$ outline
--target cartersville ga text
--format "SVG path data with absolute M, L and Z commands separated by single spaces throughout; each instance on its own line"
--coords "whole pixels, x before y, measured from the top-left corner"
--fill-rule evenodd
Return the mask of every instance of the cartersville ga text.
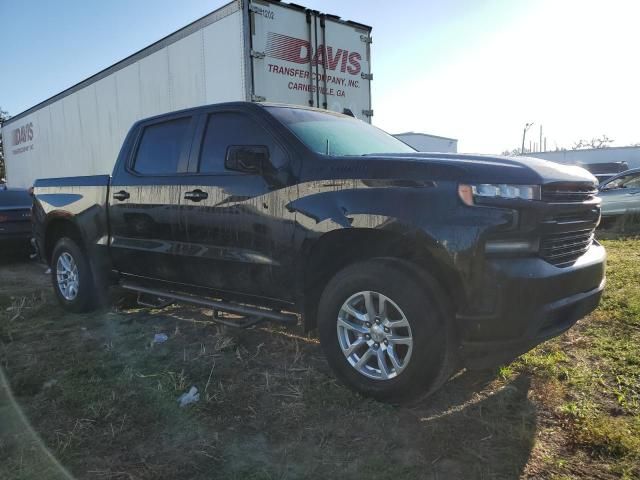
M 333 96 L 345 97 L 345 91 L 342 89 L 329 87 L 329 84 L 339 86 L 354 88 L 360 88 L 360 84 L 359 80 L 353 79 L 349 79 L 339 76 L 323 74 L 295 68 L 285 67 L 273 64 L 268 64 L 268 72 L 281 75 L 308 81 L 310 77 L 312 81 L 321 81 L 323 85 L 316 86 L 312 84 L 292 81 L 288 83 L 289 90 L 298 90 L 312 92 L 320 91 L 320 93 Z

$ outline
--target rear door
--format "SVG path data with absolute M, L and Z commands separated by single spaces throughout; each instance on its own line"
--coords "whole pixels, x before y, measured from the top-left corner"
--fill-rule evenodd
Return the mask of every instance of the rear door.
M 112 258 L 116 269 L 126 274 L 163 280 L 176 281 L 179 264 L 180 245 L 175 242 L 179 219 L 178 212 L 180 201 L 180 185 L 186 172 L 195 126 L 196 117 L 184 113 L 142 123 L 133 139 L 127 139 L 132 142 L 131 155 L 120 160 L 112 181 L 109 194 L 110 240 Z
M 292 250 L 295 214 L 287 210 L 286 206 L 291 200 L 288 188 L 292 183 L 290 156 L 284 145 L 262 120 L 245 111 L 224 107 L 202 116 L 199 129 L 202 133 L 202 140 L 192 155 L 190 183 L 181 186 L 180 228 L 177 239 L 181 245 L 181 282 L 216 290 L 289 301 L 292 294 Z M 236 146 L 262 146 L 268 148 L 273 171 L 267 174 L 232 171 L 225 167 L 225 157 L 231 145 Z
M 250 5 L 251 50 L 254 100 L 294 104 L 323 108 L 342 113 L 352 113 L 355 117 L 370 122 L 372 113 L 370 92 L 371 70 L 370 48 L 371 42 L 370 27 L 340 20 L 336 17 L 322 14 L 293 5 L 269 3 L 254 0 Z

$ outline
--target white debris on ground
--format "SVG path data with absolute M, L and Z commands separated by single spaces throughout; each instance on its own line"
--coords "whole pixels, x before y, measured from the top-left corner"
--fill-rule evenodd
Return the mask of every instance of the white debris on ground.
M 195 402 L 199 401 L 200 395 L 197 388 L 193 385 L 188 392 L 183 394 L 178 398 L 179 406 L 184 407 Z
M 168 339 L 168 335 L 163 333 L 157 333 L 159 334 L 155 334 L 154 338 L 153 343 L 157 344 L 166 342 Z
M 56 385 L 57 385 L 58 381 L 55 379 L 51 379 L 43 384 L 43 389 L 48 389 Z

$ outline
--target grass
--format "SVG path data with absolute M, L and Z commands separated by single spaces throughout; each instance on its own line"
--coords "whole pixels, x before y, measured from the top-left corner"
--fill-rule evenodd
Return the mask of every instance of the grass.
M 369 400 L 347 390 L 333 379 L 321 354 L 317 339 L 298 332 L 267 327 L 235 332 L 213 325 L 208 311 L 186 307 L 169 307 L 159 311 L 126 307 L 130 302 L 114 298 L 116 307 L 87 315 L 68 315 L 56 305 L 42 269 L 32 264 L 8 264 L 0 267 L 0 363 L 14 396 L 0 387 L 0 479 L 65 478 L 65 469 L 78 478 L 121 479 L 199 478 L 243 479 L 350 478 L 597 478 L 640 478 L 640 239 L 619 239 L 605 241 L 609 254 L 608 285 L 600 308 L 563 336 L 542 345 L 510 364 L 490 372 L 462 372 L 426 402 L 408 407 L 394 407 Z M 200 390 L 200 402 L 180 409 L 176 399 L 193 385 Z M 162 332 L 170 337 L 166 343 L 152 344 L 153 335 Z
M 554 393 L 545 400 L 545 406 L 557 416 L 557 420 L 566 429 L 565 440 L 577 455 L 567 458 L 561 470 L 570 472 L 574 464 L 584 462 L 583 454 L 597 462 L 603 471 L 624 478 L 640 478 L 640 239 L 603 240 L 608 252 L 608 273 L 606 290 L 599 309 L 567 334 L 549 342 L 524 355 L 509 367 L 516 372 L 527 372 L 541 380 L 540 388 Z

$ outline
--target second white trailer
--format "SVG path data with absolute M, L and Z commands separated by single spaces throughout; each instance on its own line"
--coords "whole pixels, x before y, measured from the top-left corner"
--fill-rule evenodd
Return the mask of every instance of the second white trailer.
M 371 30 L 368 26 L 282 2 L 235 0 L 178 31 L 66 90 L 12 118 L 2 128 L 8 184 L 14 187 L 29 187 L 36 178 L 104 174 L 110 173 L 125 135 L 135 121 L 158 114 L 206 104 L 240 100 L 277 102 L 305 105 L 351 114 L 368 122 L 372 116 L 370 86 L 372 77 L 370 56 Z

